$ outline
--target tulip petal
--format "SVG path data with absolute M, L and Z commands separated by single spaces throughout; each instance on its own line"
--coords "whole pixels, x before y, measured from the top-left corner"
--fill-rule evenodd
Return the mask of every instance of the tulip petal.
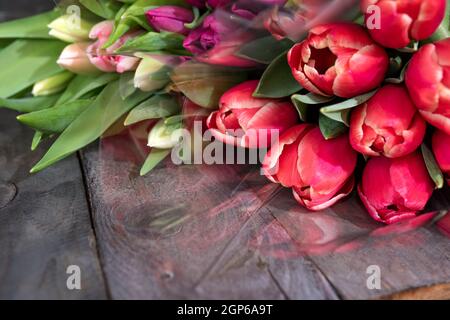
M 394 189 L 399 195 L 403 204 L 403 206 L 413 211 L 418 211 L 424 208 L 431 196 L 434 189 L 434 185 L 427 170 L 423 159 L 420 153 L 414 153 L 404 157 L 399 158 L 392 162 L 389 172 Z
M 298 170 L 304 187 L 308 186 L 312 189 L 312 193 L 328 194 L 336 192 L 346 181 L 348 177 L 352 175 L 356 165 L 356 160 L 357 156 L 349 144 L 347 135 L 343 135 L 337 138 L 329 140 L 325 140 L 318 127 L 308 132 L 299 144 Z M 339 155 L 335 154 L 339 151 Z

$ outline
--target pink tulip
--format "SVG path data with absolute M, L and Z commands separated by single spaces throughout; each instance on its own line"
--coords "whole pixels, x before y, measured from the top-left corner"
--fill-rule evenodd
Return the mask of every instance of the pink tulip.
M 416 150 L 422 142 L 426 131 L 426 124 L 413 104 L 406 89 L 401 85 L 386 85 L 379 90 L 372 98 L 362 105 L 358 107 L 352 112 L 350 124 L 350 143 L 355 150 L 367 156 L 378 156 L 383 155 L 390 158 L 395 158 L 404 156 Z
M 274 132 L 281 134 L 284 131 L 297 123 L 298 119 L 297 113 L 291 102 L 285 100 L 265 99 L 254 98 L 252 95 L 258 85 L 258 81 L 247 81 L 227 91 L 220 99 L 220 109 L 212 113 L 207 120 L 207 125 L 214 137 L 219 140 L 225 143 L 243 147 L 254 148 L 263 148 L 269 145 L 273 137 Z
M 366 22 L 370 22 L 370 17 L 377 18 L 376 14 L 371 10 L 369 10 L 371 6 L 376 6 L 379 10 L 380 15 L 378 28 L 376 24 L 373 26 L 368 25 L 370 33 L 373 39 L 385 47 L 392 48 L 401 48 L 406 47 L 412 40 L 423 40 L 431 36 L 439 26 L 444 17 L 446 5 L 446 0 L 362 0 L 361 5 L 362 10 L 366 15 Z
M 134 70 L 137 68 L 139 62 L 138 58 L 119 55 L 114 54 L 114 51 L 120 47 L 129 39 L 139 34 L 139 32 L 130 32 L 121 37 L 116 43 L 106 49 L 102 49 L 102 46 L 106 43 L 114 28 L 114 21 L 103 21 L 94 26 L 91 30 L 89 36 L 92 40 L 96 40 L 96 42 L 90 45 L 87 50 L 88 57 L 92 64 L 100 70 L 104 72 L 116 72 L 121 73 Z
M 406 84 L 413 101 L 426 121 L 450 135 L 450 38 L 446 39 L 432 44 L 428 44 L 422 47 L 412 58 L 408 66 L 406 73 Z
M 394 223 L 415 217 L 425 206 L 433 193 L 434 185 L 429 175 L 422 156 L 419 152 L 415 152 L 404 157 L 392 159 L 381 157 L 372 158 L 368 162 L 363 173 L 362 182 L 358 187 L 358 192 L 361 199 L 370 214 L 375 220 L 388 224 Z
M 381 84 L 388 68 L 389 61 L 387 53 L 371 39 L 366 31 L 361 27 L 355 24 L 345 23 L 319 25 L 311 30 L 307 40 L 295 45 L 288 53 L 288 61 L 294 77 L 306 89 L 314 93 L 325 96 L 337 96 L 345 98 L 350 98 L 371 91 Z
M 272 181 L 293 189 L 294 196 L 299 203 L 309 209 L 315 211 L 322 210 L 331 206 L 351 192 L 354 186 L 354 180 L 353 173 L 355 169 L 357 158 L 357 154 L 351 147 L 345 134 L 335 139 L 325 140 L 319 128 L 313 125 L 301 124 L 290 129 L 280 136 L 279 143 L 274 144 L 266 156 L 263 165 L 264 174 Z
M 185 35 L 190 32 L 185 26 L 185 24 L 192 22 L 194 18 L 192 11 L 188 9 L 176 6 L 166 5 L 168 6 L 162 6 L 146 11 L 145 15 L 150 26 L 158 32 L 162 31 L 173 32 Z
M 434 155 L 438 164 L 440 168 L 444 174 L 447 180 L 447 184 L 450 185 L 450 136 L 444 132 L 439 130 L 436 130 L 433 135 L 432 140 L 432 147 Z

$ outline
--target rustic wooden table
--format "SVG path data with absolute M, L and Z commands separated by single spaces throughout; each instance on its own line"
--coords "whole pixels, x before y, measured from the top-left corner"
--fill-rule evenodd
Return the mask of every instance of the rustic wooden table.
M 27 170 L 43 155 L 48 143 L 32 154 L 29 149 L 32 131 L 18 124 L 13 111 L 0 110 L 0 299 L 110 299 L 359 299 L 400 298 L 450 298 L 450 241 L 428 220 L 417 227 L 427 216 L 401 226 L 385 227 L 372 221 L 365 213 L 359 201 L 353 197 L 326 212 L 311 214 L 299 207 L 287 191 L 266 182 L 255 167 L 239 166 L 189 166 L 177 167 L 169 162 L 163 163 L 147 177 L 139 177 L 138 172 L 142 156 L 125 137 L 108 138 L 38 174 L 30 175 Z M 33 1 L 34 7 L 16 11 L 24 1 L 15 0 L 13 5 L 8 1 L 1 0 L 1 19 L 19 16 L 51 6 L 50 1 Z M 81 271 L 81 290 L 69 290 L 66 285 L 69 265 L 78 265 Z M 435 196 L 432 209 L 450 209 L 450 191 L 446 189 Z M 373 266 L 379 267 L 381 288 L 369 289 L 367 282 Z

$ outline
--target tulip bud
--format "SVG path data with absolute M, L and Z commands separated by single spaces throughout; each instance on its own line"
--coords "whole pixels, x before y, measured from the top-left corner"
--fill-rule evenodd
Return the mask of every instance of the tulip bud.
M 65 47 L 58 59 L 57 62 L 61 67 L 72 72 L 76 74 L 88 75 L 97 73 L 98 69 L 91 63 L 87 55 L 87 49 L 90 44 L 86 42 L 77 43 L 71 44 Z
M 444 174 L 447 180 L 447 184 L 450 185 L 450 136 L 444 132 L 439 130 L 436 130 L 433 135 L 432 140 L 432 147 L 434 155 L 439 166 L 441 170 Z
M 428 44 L 424 46 L 413 56 L 408 65 L 405 77 L 406 84 L 413 101 L 423 117 L 427 122 L 450 135 L 450 83 L 449 79 L 450 71 L 450 38 L 446 39 L 432 44 Z
M 378 18 L 370 8 L 377 7 L 379 14 L 379 25 L 368 26 L 369 31 L 373 39 L 385 47 L 392 48 L 402 48 L 407 46 L 413 40 L 419 41 L 429 38 L 439 26 L 445 15 L 446 0 L 435 0 L 403 1 L 381 0 L 362 0 L 361 5 L 362 10 L 366 15 L 366 23 L 372 18 Z
M 384 49 L 377 45 L 363 28 L 355 24 L 345 23 L 336 23 L 317 26 L 310 30 L 308 38 L 304 41 L 292 47 L 288 54 L 288 61 L 295 79 L 307 90 L 323 96 L 336 96 L 344 98 L 351 98 L 370 91 L 379 86 L 385 78 L 389 63 L 389 58 Z
M 422 155 L 418 151 L 404 157 L 392 159 L 381 157 L 371 158 L 368 162 L 363 173 L 362 181 L 358 188 L 358 192 L 361 199 L 370 214 L 375 220 L 388 224 L 394 223 L 415 217 L 419 211 L 423 209 L 432 195 L 434 188 L 434 184 L 429 175 Z
M 87 52 L 89 60 L 95 67 L 104 72 L 116 72 L 121 73 L 134 70 L 137 68 L 139 62 L 139 58 L 120 55 L 115 54 L 115 50 L 122 46 L 127 40 L 137 35 L 137 32 L 130 32 L 120 37 L 118 41 L 106 49 L 102 49 L 103 45 L 107 42 L 114 28 L 114 21 L 104 21 L 95 25 L 91 30 L 89 34 L 90 39 L 97 40 L 87 48 Z
M 295 197 L 298 202 L 310 210 L 316 211 L 328 208 L 347 195 L 353 190 L 354 184 L 353 173 L 355 169 L 357 160 L 357 154 L 351 147 L 345 134 L 334 139 L 326 140 L 317 126 L 302 124 L 291 128 L 281 135 L 278 143 L 274 144 L 267 154 L 263 164 L 263 170 L 268 179 L 285 187 L 292 188 Z
M 378 90 L 374 96 L 365 103 L 357 108 L 352 112 L 350 124 L 350 143 L 355 150 L 367 156 L 376 156 L 383 155 L 390 158 L 394 158 L 404 156 L 416 150 L 422 142 L 426 131 L 426 124 L 413 104 L 406 89 L 401 85 L 387 85 Z
M 190 32 L 185 26 L 185 24 L 190 23 L 194 20 L 194 16 L 191 10 L 176 6 L 172 6 L 168 5 L 159 7 L 149 10 L 145 14 L 149 25 L 155 30 L 159 32 L 162 31 L 173 32 L 185 35 Z
M 134 82 L 134 86 L 139 89 L 146 92 L 155 91 L 161 89 L 167 85 L 170 79 L 169 75 L 170 67 L 163 62 L 155 58 L 149 57 L 147 56 L 142 59 L 137 68 L 135 73 Z
M 54 94 L 61 91 L 66 88 L 67 85 L 74 75 L 73 73 L 67 71 L 63 71 L 49 78 L 40 81 L 34 84 L 32 91 L 33 96 L 45 96 Z
M 166 124 L 164 119 L 160 119 L 151 130 L 148 136 L 148 146 L 151 147 L 161 149 L 170 149 L 176 146 L 180 141 L 183 135 L 182 122 L 178 122 L 174 124 Z
M 50 35 L 63 41 L 72 43 L 75 42 L 80 42 L 84 41 L 89 40 L 89 33 L 93 25 L 93 24 L 80 18 L 75 19 L 70 15 L 65 15 L 59 17 L 51 22 L 48 26 L 50 28 L 49 35 Z
M 247 81 L 227 91 L 220 99 L 220 109 L 212 113 L 207 120 L 207 125 L 210 131 L 215 138 L 225 143 L 243 147 L 254 148 L 263 148 L 271 144 L 272 135 L 275 131 L 279 134 L 296 124 L 298 120 L 298 115 L 294 107 L 290 101 L 271 99 L 264 99 L 254 98 L 252 95 L 258 85 L 258 81 Z

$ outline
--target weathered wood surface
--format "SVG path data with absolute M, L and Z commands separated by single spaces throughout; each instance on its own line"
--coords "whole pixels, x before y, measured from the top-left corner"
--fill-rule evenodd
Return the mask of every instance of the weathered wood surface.
M 268 183 L 253 166 L 175 166 L 168 160 L 144 178 L 138 176 L 140 152 L 124 137 L 107 139 L 83 152 L 82 160 L 91 196 L 94 222 L 106 275 L 112 298 L 213 298 L 338 299 L 356 299 L 424 296 L 422 297 L 450 298 L 446 285 L 450 285 L 450 241 L 423 217 L 406 225 L 385 227 L 371 220 L 356 197 L 320 213 L 310 213 L 298 206 L 289 191 Z M 367 286 L 367 267 L 377 264 L 381 271 L 381 290 L 370 290 Z M 447 188 L 435 197 L 433 209 L 449 209 L 449 193 Z M 413 289 L 435 286 L 434 295 L 432 289 L 422 292 Z
M 37 175 L 29 175 L 28 170 L 40 157 L 45 146 L 33 155 L 28 148 L 32 133 L 15 122 L 13 112 L 0 109 L 0 298 L 48 298 L 71 299 L 97 298 L 152 299 L 182 298 L 283 299 L 450 298 L 450 241 L 425 221 L 423 227 L 417 227 L 426 216 L 419 218 L 414 226 L 385 227 L 370 220 L 357 199 L 352 198 L 323 213 L 309 213 L 297 205 L 289 192 L 267 182 L 253 166 L 193 166 L 177 167 L 167 161 L 144 178 L 138 176 L 139 165 L 143 158 L 142 150 L 123 137 L 110 138 L 81 152 L 82 173 L 77 157 L 73 156 Z M 52 1 L 0 1 L 0 19 L 20 17 L 28 13 L 41 11 L 52 6 Z M 66 269 L 69 264 L 80 265 L 82 272 L 82 291 L 66 289 Z M 382 290 L 369 290 L 366 285 L 369 265 L 380 266 Z M 436 196 L 429 210 L 450 209 L 448 188 Z M 88 201 L 91 208 L 91 222 Z
M 288 297 L 274 275 L 275 270 L 271 270 L 266 257 L 258 253 L 258 240 L 260 233 L 272 218 L 258 213 L 278 188 L 274 185 L 261 185 L 260 175 L 253 168 L 224 166 L 189 166 L 177 167 L 169 163 L 155 170 L 148 176 L 143 178 L 138 175 L 139 166 L 126 159 L 116 159 L 122 155 L 134 152 L 129 146 L 123 150 L 127 140 L 113 139 L 103 141 L 100 149 L 94 146 L 85 151 L 82 158 L 86 173 L 97 237 L 108 283 L 113 298 L 142 298 L 157 299 L 170 298 L 237 299 L 241 298 L 264 299 L 283 299 Z M 303 298 L 337 298 L 332 289 L 317 269 L 306 259 L 298 257 L 295 267 L 300 281 L 296 282 L 296 289 Z
M 30 175 L 27 170 L 43 155 L 44 147 L 32 154 L 28 147 L 34 132 L 17 123 L 14 112 L 0 109 L 0 299 L 102 299 L 107 297 L 96 248 L 96 242 L 91 225 L 88 207 L 79 162 L 76 156 L 72 156 L 46 171 L 35 175 Z M 81 280 L 82 290 L 68 290 L 66 283 L 68 276 L 65 271 L 69 265 L 78 265 L 81 270 Z

